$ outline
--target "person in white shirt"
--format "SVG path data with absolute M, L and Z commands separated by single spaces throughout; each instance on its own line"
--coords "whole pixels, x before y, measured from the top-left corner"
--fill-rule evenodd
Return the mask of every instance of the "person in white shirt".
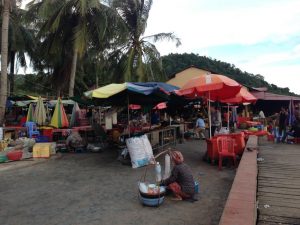
M 199 138 L 202 138 L 203 140 L 206 139 L 204 133 L 205 135 L 205 123 L 203 119 L 201 114 L 198 114 L 195 127 L 195 131 Z

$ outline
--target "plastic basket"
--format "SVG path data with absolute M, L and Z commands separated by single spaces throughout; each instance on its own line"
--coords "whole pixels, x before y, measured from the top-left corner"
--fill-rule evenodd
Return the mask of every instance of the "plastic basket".
M 18 151 L 12 151 L 8 153 L 7 152 L 7 156 L 8 160 L 16 161 L 21 160 L 23 153 L 21 150 L 16 150 Z
M 162 204 L 164 200 L 164 196 L 163 196 L 159 198 L 147 198 L 140 196 L 140 200 L 143 205 L 155 207 L 160 205 Z

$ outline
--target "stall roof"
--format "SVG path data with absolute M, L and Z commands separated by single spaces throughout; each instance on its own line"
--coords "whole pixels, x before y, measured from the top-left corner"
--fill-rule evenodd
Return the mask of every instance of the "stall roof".
M 288 101 L 292 100 L 296 101 L 300 101 L 300 97 L 295 96 L 291 96 L 275 94 L 270 92 L 260 91 L 251 91 L 251 95 L 252 94 L 259 100 L 263 100 L 284 101 Z

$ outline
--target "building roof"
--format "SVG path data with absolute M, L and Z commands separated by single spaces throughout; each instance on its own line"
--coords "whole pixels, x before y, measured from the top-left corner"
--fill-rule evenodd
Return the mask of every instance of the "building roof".
M 300 101 L 300 97 L 284 95 L 275 94 L 270 92 L 262 91 L 251 91 L 251 95 L 252 94 L 259 100 L 272 100 L 277 101 L 275 100 L 284 101 L 288 101 L 292 100 L 296 101 Z
M 193 78 L 210 73 L 212 72 L 193 66 L 191 66 L 175 74 L 174 77 L 167 81 L 166 83 L 169 84 L 182 88 L 186 82 Z

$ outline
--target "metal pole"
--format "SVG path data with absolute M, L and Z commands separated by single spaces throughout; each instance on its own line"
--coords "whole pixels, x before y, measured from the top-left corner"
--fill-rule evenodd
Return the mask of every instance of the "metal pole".
M 208 104 L 208 111 L 209 125 L 209 137 L 211 138 L 212 137 L 211 130 L 211 120 L 210 105 L 210 93 L 209 91 Z
M 228 105 L 227 116 L 226 120 L 227 118 L 227 122 L 228 132 L 229 130 L 229 118 L 230 120 L 229 113 L 229 103 Z
M 129 102 L 129 96 L 127 93 L 127 100 L 128 106 L 127 104 L 128 108 L 127 106 L 128 120 L 128 134 L 130 138 L 130 117 Z

